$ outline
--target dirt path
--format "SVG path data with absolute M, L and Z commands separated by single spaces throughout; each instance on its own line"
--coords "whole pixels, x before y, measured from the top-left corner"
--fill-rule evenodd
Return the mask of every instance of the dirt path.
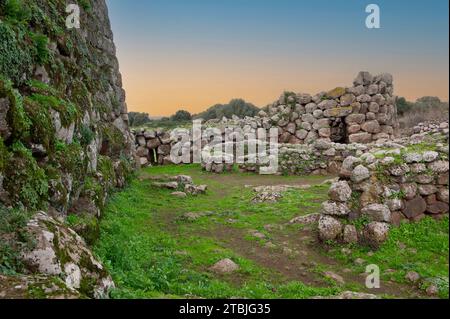
M 284 233 L 279 227 L 276 233 L 271 234 L 272 240 L 270 241 L 274 246 L 269 247 L 261 244 L 256 241 L 250 241 L 245 239 L 246 232 L 242 230 L 233 228 L 228 226 L 221 226 L 201 234 L 210 237 L 221 242 L 227 247 L 243 257 L 247 258 L 266 268 L 275 270 L 281 274 L 286 278 L 292 280 L 296 280 L 308 285 L 320 287 L 325 287 L 329 285 L 320 269 L 330 269 L 335 274 L 343 278 L 344 282 L 358 287 L 358 291 L 372 294 L 393 296 L 397 298 L 417 298 L 422 297 L 417 290 L 408 286 L 399 284 L 392 282 L 383 282 L 380 289 L 369 289 L 365 287 L 366 274 L 354 274 L 350 269 L 345 269 L 336 261 L 326 256 L 320 252 L 319 244 L 313 231 L 307 228 L 302 230 L 294 236 Z

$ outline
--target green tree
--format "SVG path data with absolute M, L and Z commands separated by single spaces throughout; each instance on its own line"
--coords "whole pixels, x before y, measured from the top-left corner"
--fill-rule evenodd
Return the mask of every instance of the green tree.
M 188 111 L 184 110 L 180 110 L 170 117 L 171 122 L 172 121 L 188 121 L 192 120 L 192 116 Z
M 399 97 L 397 100 L 397 110 L 400 116 L 406 113 L 413 107 L 413 103 L 408 102 L 404 97 Z
M 248 103 L 242 99 L 233 99 L 227 104 L 217 104 L 209 108 L 205 111 L 195 116 L 197 118 L 201 118 L 205 120 L 216 119 L 220 119 L 225 116 L 228 118 L 230 118 L 234 115 L 242 118 L 246 116 L 254 116 L 261 110 L 252 104 Z

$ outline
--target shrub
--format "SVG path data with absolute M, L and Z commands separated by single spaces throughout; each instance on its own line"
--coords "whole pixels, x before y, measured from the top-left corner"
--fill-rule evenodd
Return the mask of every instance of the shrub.
M 11 81 L 3 79 L 0 74 L 0 95 L 5 96 L 9 99 L 11 104 L 10 109 L 8 113 L 8 122 L 12 130 L 12 137 L 17 140 L 26 138 L 29 134 L 29 130 L 31 125 L 31 121 L 26 114 L 23 107 L 23 99 L 18 90 L 14 89 L 12 85 Z
M 50 95 L 50 96 L 39 94 L 33 94 L 30 98 L 34 101 L 38 103 L 43 107 L 47 108 L 49 107 L 56 111 L 60 113 L 61 124 L 65 127 L 67 127 L 73 123 L 77 119 L 79 114 L 78 110 L 74 104 L 65 100 L 61 99 L 56 96 Z
M 34 43 L 35 48 L 36 52 L 36 62 L 40 64 L 44 64 L 48 62 L 49 56 L 48 43 L 48 39 L 45 35 L 39 34 L 32 34 L 31 37 Z
M 31 11 L 28 5 L 21 0 L 6 0 L 4 7 L 4 12 L 7 19 L 9 21 L 26 24 L 31 18 Z
M 6 23 L 0 22 L 0 75 L 10 79 L 16 84 L 21 84 L 23 80 L 23 74 L 29 74 L 32 72 L 33 64 L 33 55 L 30 49 L 31 47 L 25 43 L 24 34 L 21 30 L 16 31 L 10 24 Z
M 205 120 L 216 119 L 220 119 L 224 116 L 229 118 L 233 115 L 240 117 L 250 116 L 254 116 L 261 110 L 252 104 L 245 101 L 241 99 L 233 99 L 227 104 L 217 104 L 211 107 L 207 110 L 195 116 L 195 118 L 201 118 Z
M 23 272 L 24 268 L 24 265 L 20 257 L 21 250 L 25 247 L 32 247 L 34 244 L 24 229 L 29 218 L 29 215 L 26 211 L 17 209 L 7 209 L 0 204 L 0 273 L 8 275 L 12 275 Z
M 141 126 L 149 122 L 150 122 L 149 114 L 147 113 L 134 112 L 130 112 L 128 113 L 129 119 L 129 123 L 131 127 L 136 127 Z
M 36 102 L 29 98 L 25 98 L 24 103 L 24 108 L 32 124 L 30 128 L 31 135 L 30 136 L 33 141 L 38 144 L 42 144 L 47 150 L 52 148 L 54 143 L 55 137 L 55 130 L 48 108 Z
M 413 104 L 407 101 L 406 100 L 404 97 L 399 97 L 397 100 L 397 110 L 399 115 L 402 115 L 407 112 L 410 111 L 413 105 Z
M 11 148 L 12 155 L 8 161 L 5 170 L 6 174 L 5 175 L 4 187 L 9 193 L 12 198 L 16 205 L 20 203 L 32 210 L 44 209 L 48 192 L 48 181 L 44 170 L 39 167 L 30 150 L 25 147 L 21 142 L 15 142 Z
M 183 110 L 180 110 L 175 113 L 177 114 L 172 115 L 170 118 L 170 120 L 175 121 L 189 121 L 192 119 L 192 115 L 187 111 Z
M 80 142 L 82 146 L 88 146 L 93 141 L 95 137 L 95 133 L 93 132 L 89 126 L 83 124 L 80 128 L 80 136 L 81 134 Z

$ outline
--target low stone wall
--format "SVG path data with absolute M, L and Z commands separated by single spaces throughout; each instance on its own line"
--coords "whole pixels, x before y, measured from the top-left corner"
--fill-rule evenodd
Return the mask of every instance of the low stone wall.
M 414 126 L 413 130 L 414 134 L 429 133 L 437 133 L 448 134 L 449 132 L 449 125 L 448 121 L 433 121 L 431 122 L 426 122 L 417 124 L 419 125 Z
M 323 241 L 340 241 L 346 243 L 364 243 L 375 247 L 387 239 L 389 227 L 405 222 L 412 222 L 420 220 L 428 215 L 434 218 L 440 218 L 449 212 L 449 164 L 448 157 L 449 151 L 448 136 L 443 135 L 440 142 L 436 142 L 436 137 L 429 136 L 420 143 L 403 145 L 392 143 L 392 147 L 376 147 L 358 157 L 348 156 L 343 162 L 339 173 L 340 179 L 332 185 L 329 191 L 329 200 L 323 203 L 318 226 L 319 237 Z
M 348 156 L 358 156 L 368 151 L 370 147 L 363 144 L 346 144 L 334 143 L 324 140 L 318 140 L 312 144 L 279 144 L 278 173 L 285 175 L 308 175 L 310 174 L 317 175 L 338 174 L 342 165 L 343 160 Z M 262 163 L 258 161 L 249 161 L 247 156 L 245 163 L 239 165 L 239 169 L 243 172 L 251 172 L 260 173 L 260 169 L 268 165 L 267 163 Z

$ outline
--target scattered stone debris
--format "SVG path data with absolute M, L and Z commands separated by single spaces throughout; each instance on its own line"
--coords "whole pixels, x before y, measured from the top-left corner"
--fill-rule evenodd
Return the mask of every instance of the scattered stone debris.
M 186 194 L 194 195 L 205 194 L 207 190 L 207 185 L 195 185 L 193 182 L 192 177 L 185 175 L 179 175 L 171 177 L 164 177 L 167 179 L 172 180 L 167 182 L 153 182 L 153 185 L 160 188 L 164 188 L 172 190 L 178 190 L 174 192 L 173 191 L 172 195 L 182 198 L 182 197 L 186 197 L 182 194 L 188 195 Z M 161 177 L 158 177 L 158 180 L 161 180 Z
M 358 292 L 346 291 L 336 296 L 328 297 L 318 296 L 316 297 L 312 297 L 312 299 L 379 299 L 381 298 L 373 294 L 364 293 Z
M 284 196 L 280 193 L 276 192 L 260 192 L 259 194 L 258 192 L 252 200 L 253 203 L 275 203 L 279 201 Z
M 182 215 L 182 217 L 183 220 L 191 221 L 195 221 L 203 217 L 215 215 L 214 214 L 213 212 L 189 212 Z

